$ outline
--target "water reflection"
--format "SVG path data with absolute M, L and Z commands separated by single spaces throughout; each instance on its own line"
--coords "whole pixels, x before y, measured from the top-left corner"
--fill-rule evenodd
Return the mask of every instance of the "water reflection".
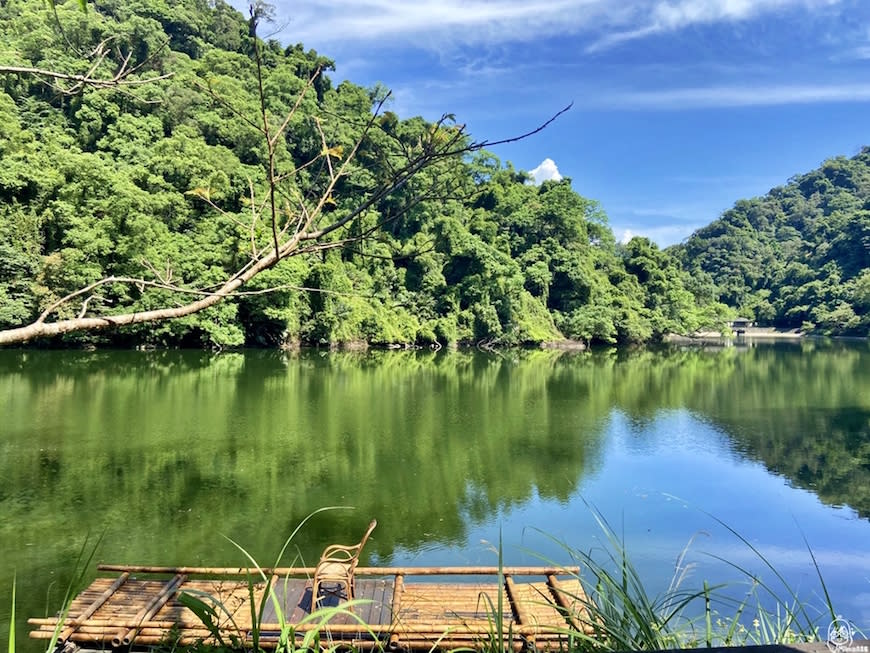
M 397 552 L 420 559 L 443 547 L 463 548 L 477 528 L 508 512 L 575 502 L 590 478 L 615 478 L 616 486 L 630 484 L 610 453 L 615 438 L 631 450 L 661 456 L 661 416 L 687 414 L 725 434 L 731 450 L 812 491 L 828 504 L 853 506 L 863 517 L 870 516 L 870 363 L 866 346 L 806 346 L 582 353 L 535 351 L 486 355 L 478 353 L 376 352 L 365 354 L 247 352 L 216 355 L 190 351 L 122 352 L 0 351 L 0 546 L 6 553 L 0 565 L 0 588 L 9 587 L 16 569 L 23 617 L 55 608 L 85 533 L 107 532 L 100 556 L 106 560 L 160 564 L 225 564 L 238 562 L 241 556 L 224 535 L 244 544 L 263 564 L 271 564 L 285 537 L 316 507 L 352 505 L 356 510 L 319 513 L 295 540 L 290 555 L 310 563 L 327 541 L 354 541 L 372 515 L 381 523 L 366 555 L 388 563 Z M 0 624 L 7 624 L 8 607 L 0 597 Z M 652 460 L 648 469 L 671 469 Z M 685 443 L 675 439 L 670 445 L 675 452 Z

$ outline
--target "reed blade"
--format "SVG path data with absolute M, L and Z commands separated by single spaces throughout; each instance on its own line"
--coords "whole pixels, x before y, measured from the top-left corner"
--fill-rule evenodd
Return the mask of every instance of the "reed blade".
M 15 634 L 15 615 L 16 593 L 16 574 L 13 575 L 12 590 L 12 595 L 10 613 L 10 620 L 8 644 L 8 653 L 15 653 L 16 649 Z

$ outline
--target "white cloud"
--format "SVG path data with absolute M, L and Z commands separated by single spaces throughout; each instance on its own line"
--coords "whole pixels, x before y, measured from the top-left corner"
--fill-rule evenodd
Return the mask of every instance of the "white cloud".
M 602 36 L 586 49 L 589 51 L 603 50 L 615 45 L 656 33 L 671 32 L 695 25 L 705 25 L 749 20 L 765 14 L 769 14 L 795 7 L 810 9 L 838 4 L 840 0 L 669 0 L 652 3 L 631 2 L 636 8 L 634 15 L 636 20 L 620 29 L 619 25 L 611 32 Z
M 495 43 L 513 40 L 529 40 L 543 34 L 561 32 L 564 27 L 564 16 L 577 15 L 577 19 L 570 22 L 576 27 L 588 24 L 589 18 L 582 12 L 591 11 L 595 16 L 604 13 L 604 0 L 419 0 L 412 2 L 396 2 L 392 0 L 314 0 L 301 4 L 277 0 L 279 15 L 289 16 L 291 22 L 286 32 L 301 40 L 322 43 L 368 42 L 379 46 L 386 40 L 423 45 L 420 36 L 439 42 L 446 40 L 472 43 Z
M 630 110 L 676 110 L 708 108 L 764 106 L 804 104 L 870 102 L 870 83 L 848 83 L 844 84 L 831 84 L 735 86 L 731 85 L 637 91 L 600 93 L 595 98 L 595 103 L 600 106 Z
M 613 223 L 613 232 L 621 234 L 618 239 L 620 243 L 625 244 L 635 237 L 644 237 L 648 238 L 663 248 L 683 241 L 698 229 L 705 225 L 698 223 L 672 223 L 647 226 L 635 224 L 627 228 L 622 228 Z
M 535 185 L 539 185 L 545 181 L 551 180 L 558 181 L 562 179 L 562 177 L 555 162 L 549 158 L 545 158 L 537 167 L 529 171 L 529 173 L 533 178 Z
M 547 36 L 586 33 L 592 42 L 590 50 L 602 49 L 654 33 L 676 31 L 693 25 L 740 21 L 795 8 L 811 10 L 836 4 L 841 0 L 419 0 L 413 2 L 398 2 L 394 0 L 313 0 L 303 3 L 291 3 L 287 0 L 275 0 L 278 12 L 277 26 L 286 25 L 279 36 L 288 41 L 300 41 L 318 48 L 325 45 L 366 44 L 377 46 L 388 44 L 427 46 L 437 49 L 445 43 L 495 44 L 516 41 L 531 42 Z M 245 10 L 247 2 L 231 0 L 236 7 Z

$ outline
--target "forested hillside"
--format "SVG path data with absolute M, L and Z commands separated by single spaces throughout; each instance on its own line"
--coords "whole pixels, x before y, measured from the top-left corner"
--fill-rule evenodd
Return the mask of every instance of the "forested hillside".
M 80 344 L 233 346 L 308 343 L 485 343 L 507 345 L 569 338 L 601 342 L 642 341 L 722 323 L 723 310 L 710 284 L 682 272 L 674 257 L 643 238 L 617 245 L 600 206 L 572 191 L 569 180 L 532 186 L 525 175 L 476 147 L 457 120 L 434 124 L 379 109 L 384 91 L 329 81 L 330 60 L 299 45 L 288 47 L 250 37 L 256 26 L 220 0 L 100 0 L 83 12 L 77 0 L 52 6 L 39 0 L 10 0 L 0 5 L 0 65 L 109 77 L 127 60 L 129 85 L 79 84 L 26 71 L 3 74 L 0 100 L 0 329 L 100 315 L 97 326 L 70 331 L 54 342 Z M 272 244 L 310 215 L 341 227 L 294 251 L 210 305 L 175 319 L 116 327 L 110 317 L 190 303 L 190 295 L 208 297 L 263 259 Z M 398 169 L 418 153 L 434 155 L 392 187 Z M 265 121 L 274 134 L 289 115 L 286 130 L 269 146 L 259 130 Z M 107 43 L 108 57 L 90 72 L 99 43 Z M 458 143 L 461 153 L 446 157 L 443 142 Z M 168 75 L 140 86 L 133 81 Z
M 760 324 L 800 329 L 817 333 L 867 336 L 870 331 L 870 148 L 866 147 L 851 159 L 840 157 L 826 161 L 819 169 L 794 177 L 786 186 L 774 188 L 764 197 L 741 201 L 708 226 L 700 230 L 675 250 L 688 269 L 708 273 L 717 285 L 720 300 Z

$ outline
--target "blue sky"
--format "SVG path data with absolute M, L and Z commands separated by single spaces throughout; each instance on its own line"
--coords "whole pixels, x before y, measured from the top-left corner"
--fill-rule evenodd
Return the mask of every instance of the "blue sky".
M 573 100 L 574 107 L 543 132 L 520 143 L 498 147 L 494 153 L 519 169 L 549 171 L 571 178 L 574 190 L 603 204 L 617 239 L 644 234 L 664 246 L 681 240 L 742 198 L 757 196 L 836 155 L 852 156 L 870 141 L 870 0 L 418 0 L 410 3 L 393 0 L 272 0 L 277 10 L 272 36 L 285 44 L 301 42 L 336 61 L 335 82 L 345 78 L 367 87 L 379 81 L 394 91 L 391 109 L 403 117 L 421 115 L 432 120 L 452 112 L 477 140 L 494 140 L 529 131 Z

